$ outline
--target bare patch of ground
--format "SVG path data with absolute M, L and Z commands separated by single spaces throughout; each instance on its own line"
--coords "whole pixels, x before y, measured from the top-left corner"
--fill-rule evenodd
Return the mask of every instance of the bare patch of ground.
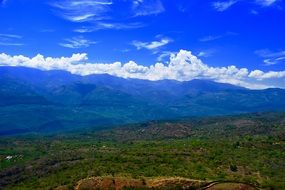
M 193 180 L 191 179 L 175 177 L 177 178 L 146 178 L 136 179 L 120 177 L 93 177 L 81 180 L 80 180 L 74 190 L 108 190 L 112 189 L 116 190 L 131 189 L 177 189 L 210 190 L 257 190 L 253 186 L 245 184 L 239 183 L 223 183 L 208 181 Z

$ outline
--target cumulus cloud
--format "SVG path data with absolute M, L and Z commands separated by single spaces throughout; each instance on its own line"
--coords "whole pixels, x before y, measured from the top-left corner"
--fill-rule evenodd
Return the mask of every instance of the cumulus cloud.
M 246 68 L 237 68 L 236 66 L 220 67 L 212 67 L 204 63 L 189 51 L 181 50 L 178 53 L 170 55 L 169 63 L 165 64 L 159 62 L 149 66 L 140 65 L 133 61 L 130 61 L 126 63 L 116 62 L 107 64 L 105 63 L 92 63 L 88 62 L 87 54 L 74 54 L 70 57 L 53 58 L 40 55 L 31 58 L 20 55 L 16 56 L 11 56 L 4 53 L 0 54 L 0 66 L 21 66 L 41 69 L 42 70 L 64 70 L 74 74 L 80 75 L 103 74 L 108 74 L 125 78 L 133 78 L 151 80 L 159 80 L 168 79 L 182 81 L 188 81 L 194 79 L 204 79 L 233 84 L 250 88 L 258 89 L 272 87 L 280 87 L 285 88 L 285 86 L 279 83 L 274 83 L 275 79 L 285 79 L 285 71 L 278 72 L 274 71 L 265 72 L 258 70 L 250 71 Z M 268 81 L 270 81 L 270 85 L 268 85 Z
M 274 71 L 264 72 L 260 70 L 256 70 L 252 71 L 249 75 L 249 77 L 256 78 L 254 79 L 261 80 L 275 78 L 285 78 L 285 71 L 282 71 L 278 72 Z

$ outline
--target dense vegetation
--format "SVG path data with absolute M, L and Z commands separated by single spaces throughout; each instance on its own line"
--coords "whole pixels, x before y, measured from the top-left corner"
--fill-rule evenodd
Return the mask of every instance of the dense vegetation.
M 165 176 L 176 176 L 194 179 L 239 182 L 245 182 L 266 189 L 285 189 L 285 113 L 267 113 L 236 116 L 204 118 L 195 118 L 175 121 L 150 122 L 142 124 L 132 125 L 101 131 L 90 131 L 86 133 L 39 137 L 35 136 L 9 137 L 0 139 L 0 186 L 9 189 L 51 189 L 60 186 L 71 189 L 81 179 L 93 176 L 122 176 L 135 178 Z

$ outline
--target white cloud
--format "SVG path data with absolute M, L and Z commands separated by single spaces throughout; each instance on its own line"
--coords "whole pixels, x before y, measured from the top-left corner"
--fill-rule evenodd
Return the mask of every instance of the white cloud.
M 224 36 L 220 35 L 215 36 L 209 35 L 210 36 L 206 36 L 198 40 L 202 42 L 206 42 L 213 41 L 219 39 L 223 37 Z
M 87 23 L 89 27 L 85 28 L 85 27 L 73 30 L 80 33 L 91 32 L 103 29 L 128 29 L 139 28 L 145 25 L 142 23 L 133 22 L 133 17 L 154 15 L 164 12 L 164 7 L 160 0 L 123 0 L 125 1 L 117 0 L 58 0 L 50 4 L 54 9 L 56 14 L 61 17 L 72 22 Z M 122 7 L 120 9 L 114 8 L 118 6 Z
M 229 32 L 229 31 L 225 33 L 220 35 L 211 35 L 205 36 L 199 39 L 200 42 L 208 42 L 218 40 L 218 39 L 226 37 L 239 35 L 240 34 L 233 32 Z
M 6 42 L 1 42 L 0 40 L 0 46 L 22 46 L 25 44 L 20 43 Z
M 106 16 L 104 14 L 108 12 L 110 4 L 111 5 L 112 5 L 112 1 L 106 0 L 97 0 L 91 1 L 93 0 L 62 0 L 51 3 L 51 5 L 59 10 L 58 14 L 63 18 L 70 21 L 75 22 L 83 22 L 97 20 L 102 20 L 102 18 Z
M 253 71 L 249 74 L 249 78 L 250 77 L 254 78 L 258 80 L 262 80 L 276 78 L 285 78 L 285 71 L 281 71 L 277 72 L 275 71 L 264 72 L 259 70 L 255 70 Z
M 267 58 L 274 57 L 278 57 L 285 56 L 285 51 L 278 51 L 274 52 L 269 50 L 270 49 L 263 49 L 255 51 L 256 54 L 262 57 Z
M 65 39 L 65 42 L 64 43 L 60 43 L 59 45 L 67 48 L 74 48 L 72 49 L 84 48 L 89 47 L 91 45 L 96 44 L 96 42 L 86 39 L 81 36 L 77 36 L 79 37 L 74 37 L 70 39 Z
M 5 6 L 8 0 L 0 0 L 0 6 Z
M 26 57 L 21 55 L 17 56 L 11 56 L 4 53 L 0 54 L 0 66 L 21 66 L 41 69 L 42 70 L 64 70 L 79 75 L 102 74 L 108 74 L 125 78 L 134 78 L 150 80 L 158 80 L 169 79 L 181 81 L 188 81 L 194 79 L 206 79 L 221 82 L 257 89 L 272 87 L 280 87 L 285 88 L 284 83 L 278 83 L 278 79 L 285 79 L 285 71 L 272 71 L 266 72 L 258 70 L 250 71 L 246 68 L 237 68 L 236 66 L 220 67 L 212 67 L 203 63 L 200 59 L 193 55 L 190 51 L 181 50 L 176 54 L 171 54 L 169 62 L 166 64 L 160 63 L 156 63 L 148 67 L 138 64 L 133 61 L 130 61 L 124 64 L 120 62 L 116 62 L 108 64 L 104 63 L 92 63 L 88 62 L 87 54 L 74 54 L 70 57 L 55 58 L 38 55 L 32 58 Z
M 277 58 L 265 59 L 264 62 L 264 64 L 268 66 L 278 64 L 280 62 L 285 60 L 285 57 L 279 57 Z
M 175 54 L 177 52 L 168 51 L 164 51 L 161 53 L 160 54 L 157 58 L 157 61 L 159 62 L 166 61 L 164 60 L 169 58 L 171 54 Z
M 144 26 L 144 24 L 136 22 L 125 23 L 121 23 L 111 22 L 110 21 L 106 22 L 99 21 L 95 23 L 94 24 L 94 25 L 90 27 L 83 27 L 75 29 L 74 32 L 81 33 L 88 33 L 93 32 L 98 30 L 109 29 L 119 30 L 122 29 L 129 29 L 140 28 Z
M 98 24 L 97 22 L 97 26 L 93 29 L 97 30 L 102 29 L 128 29 L 139 28 L 143 26 L 145 26 L 141 23 L 121 23 L 105 22 L 99 22 Z
M 228 1 L 221 1 L 213 2 L 212 7 L 213 5 L 213 8 L 217 11 L 222 12 L 228 9 L 238 2 L 237 0 L 230 0 Z
M 163 38 L 159 41 L 148 42 L 134 41 L 133 40 L 132 45 L 134 45 L 139 51 L 139 49 L 143 49 L 144 47 L 144 49 L 153 50 L 161 47 L 166 45 L 171 42 L 172 42 L 172 40 L 168 38 Z
M 261 57 L 265 59 L 263 60 L 264 64 L 268 66 L 278 64 L 280 62 L 285 60 L 285 51 L 278 51 L 274 52 L 267 49 L 261 49 L 263 50 L 259 50 L 255 51 L 256 54 Z
M 0 38 L 12 38 L 21 39 L 22 37 L 23 36 L 12 34 L 0 34 Z
M 134 16 L 144 16 L 153 15 L 161 13 L 165 11 L 164 7 L 160 0 L 134 0 L 132 9 L 133 7 Z
M 198 55 L 196 56 L 201 57 L 208 57 L 212 56 L 215 52 L 215 50 L 213 49 L 210 49 L 206 50 L 200 51 Z
M 93 17 L 97 15 L 93 14 L 85 14 L 83 15 L 77 15 L 79 16 L 73 15 L 69 15 L 71 16 L 66 15 L 65 17 L 69 20 L 76 22 L 81 22 L 89 20 Z
M 16 41 L 18 41 L 18 40 L 22 38 L 22 36 L 13 34 L 0 34 L 0 46 L 20 46 L 25 45 Z
M 279 0 L 256 0 L 256 3 L 262 6 L 267 7 L 272 5 L 278 1 Z
M 253 10 L 250 11 L 250 13 L 254 15 L 258 15 L 259 13 L 259 12 L 253 9 Z
M 263 8 L 270 7 L 277 4 L 279 2 L 281 2 L 281 0 L 254 0 L 250 1 L 234 0 L 224 0 L 222 1 L 217 1 L 212 3 L 212 7 L 217 11 L 219 12 L 223 12 L 227 10 L 238 3 L 238 2 L 247 3 L 251 5 L 253 4 L 263 7 Z M 253 9 L 252 11 L 251 9 L 251 13 L 255 15 L 259 14 L 259 12 Z

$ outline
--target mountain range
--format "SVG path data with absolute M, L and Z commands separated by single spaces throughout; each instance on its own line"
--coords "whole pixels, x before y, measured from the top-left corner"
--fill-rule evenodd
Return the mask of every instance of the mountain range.
M 126 79 L 104 74 L 82 76 L 76 75 L 63 71 L 44 71 L 36 69 L 21 67 L 0 67 L 0 135 L 7 135 L 27 133 L 50 133 L 77 130 L 91 128 L 95 129 L 115 125 L 119 125 L 129 123 L 135 123 L 153 120 L 174 119 L 197 116 L 224 115 L 247 113 L 254 112 L 277 111 L 285 111 L 285 89 L 277 89 L 253 90 L 228 84 L 214 82 L 207 80 L 194 80 L 183 82 L 168 80 L 152 81 L 136 79 Z

